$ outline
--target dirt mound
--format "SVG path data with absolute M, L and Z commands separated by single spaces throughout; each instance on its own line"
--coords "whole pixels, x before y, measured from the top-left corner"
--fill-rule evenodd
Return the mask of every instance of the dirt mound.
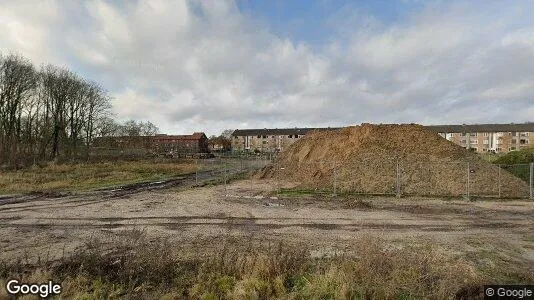
M 480 159 L 477 155 L 447 140 L 419 125 L 411 124 L 401 124 L 379 125 L 363 124 L 337 130 L 318 132 L 313 132 L 290 146 L 282 153 L 274 164 L 260 172 L 259 178 L 277 178 L 300 182 L 302 188 L 321 189 L 332 189 L 335 181 L 336 189 L 341 192 L 355 192 L 379 194 L 395 193 L 398 181 L 403 194 L 430 195 L 465 195 L 469 178 L 470 195 L 499 195 L 506 197 L 521 197 L 528 194 L 528 187 L 524 181 L 497 167 Z

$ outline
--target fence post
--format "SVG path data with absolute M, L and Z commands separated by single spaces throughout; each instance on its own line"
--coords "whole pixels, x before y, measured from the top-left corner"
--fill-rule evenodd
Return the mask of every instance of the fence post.
M 283 182 L 284 178 L 287 178 L 286 174 L 286 170 L 285 167 L 280 167 L 280 171 L 281 169 L 279 176 L 277 177 L 278 187 L 278 196 L 282 196 Z
M 500 200 L 501 196 L 501 166 L 500 164 L 496 165 L 498 166 L 498 197 Z
M 337 195 L 337 174 L 335 165 L 334 164 L 333 173 L 333 196 L 336 197 Z
M 195 185 L 198 185 L 198 159 L 199 158 L 195 159 Z
M 467 177 L 466 194 L 467 200 L 470 200 L 470 164 L 468 161 L 467 166 Z
M 530 184 L 529 182 L 530 190 L 530 197 L 529 197 L 531 200 L 534 199 L 534 163 L 530 163 Z
M 225 197 L 227 197 L 227 160 L 225 160 L 224 163 L 224 183 L 225 193 Z
M 401 184 L 400 165 L 398 161 L 397 160 L 396 167 L 396 197 L 399 198 L 401 197 Z

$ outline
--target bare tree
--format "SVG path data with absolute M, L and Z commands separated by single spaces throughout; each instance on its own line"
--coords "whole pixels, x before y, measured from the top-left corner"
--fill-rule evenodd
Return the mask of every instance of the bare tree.
M 0 164 L 13 165 L 19 161 L 57 159 L 60 155 L 74 159 L 80 156 L 84 149 L 88 155 L 93 138 L 97 135 L 99 121 L 109 116 L 110 98 L 105 90 L 97 83 L 88 81 L 68 70 L 50 65 L 44 66 L 38 72 L 28 59 L 15 55 L 10 55 L 5 57 L 0 55 Z
M 226 138 L 230 139 L 232 134 L 233 134 L 234 130 L 232 129 L 226 129 L 222 131 L 221 136 L 225 137 Z
M 147 122 L 141 123 L 141 127 L 142 129 L 141 131 L 142 135 L 147 136 L 152 136 L 156 135 L 159 131 L 159 128 L 155 125 L 149 121 L 145 121 Z
M 4 58 L 0 57 L 0 149 L 0 158 L 11 164 L 18 157 L 21 146 L 19 142 L 22 136 L 23 106 L 34 91 L 37 80 L 37 75 L 32 63 L 22 57 L 14 55 L 10 55 Z

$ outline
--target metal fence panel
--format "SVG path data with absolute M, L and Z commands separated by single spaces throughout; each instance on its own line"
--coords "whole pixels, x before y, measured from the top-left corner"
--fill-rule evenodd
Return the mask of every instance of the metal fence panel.
M 231 156 L 196 160 L 195 184 L 199 185 L 207 180 L 217 181 L 223 184 L 224 194 L 228 193 L 227 184 L 233 178 L 244 178 L 253 171 L 264 169 L 263 173 L 274 181 L 278 192 L 296 192 L 329 195 L 361 194 L 370 195 L 421 196 L 462 197 L 469 199 L 484 197 L 495 198 L 533 198 L 534 172 L 534 164 L 494 165 L 475 160 L 462 162 L 454 161 L 425 162 L 403 159 L 383 159 L 380 164 L 376 164 L 376 159 L 362 157 L 347 164 L 334 163 L 327 160 L 308 162 L 293 161 L 282 165 L 273 163 L 274 156 Z
M 338 164 L 326 161 L 319 161 L 302 163 L 292 162 L 284 166 L 276 165 L 278 169 L 273 171 L 278 181 L 277 188 L 281 192 L 284 182 L 293 181 L 298 183 L 297 187 L 290 190 L 310 193 L 339 195 L 340 194 L 353 194 L 411 196 L 463 197 L 467 199 L 480 198 L 532 198 L 532 178 L 534 172 L 531 164 L 516 165 L 495 165 L 476 160 L 459 162 L 455 161 L 425 162 L 390 159 L 384 159 L 379 165 L 375 165 L 377 160 L 366 160 L 362 158 L 358 161 L 353 161 L 349 164 Z

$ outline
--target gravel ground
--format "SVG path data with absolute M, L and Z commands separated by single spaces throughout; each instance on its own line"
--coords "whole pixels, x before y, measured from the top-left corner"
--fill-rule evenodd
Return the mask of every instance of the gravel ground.
M 350 251 L 349 245 L 363 235 L 379 236 L 395 245 L 432 243 L 450 252 L 476 256 L 480 252 L 490 252 L 526 268 L 534 269 L 534 201 L 481 201 L 473 202 L 424 198 L 356 197 L 303 196 L 295 197 L 276 197 L 275 189 L 281 186 L 278 182 L 252 179 L 232 182 L 225 189 L 224 185 L 185 189 L 175 188 L 141 191 L 130 194 L 108 195 L 100 193 L 91 193 L 80 195 L 46 195 L 0 201 L 0 261 L 25 257 L 30 260 L 40 258 L 56 259 L 71 252 L 94 237 L 112 243 L 115 238 L 133 229 L 142 230 L 150 237 L 164 237 L 175 243 L 196 245 L 199 249 L 216 245 L 220 239 L 231 236 L 243 240 L 254 238 L 263 242 L 282 242 L 292 244 L 304 244 L 317 253 L 327 253 L 333 251 Z M 292 187 L 293 183 L 285 183 L 283 187 Z

